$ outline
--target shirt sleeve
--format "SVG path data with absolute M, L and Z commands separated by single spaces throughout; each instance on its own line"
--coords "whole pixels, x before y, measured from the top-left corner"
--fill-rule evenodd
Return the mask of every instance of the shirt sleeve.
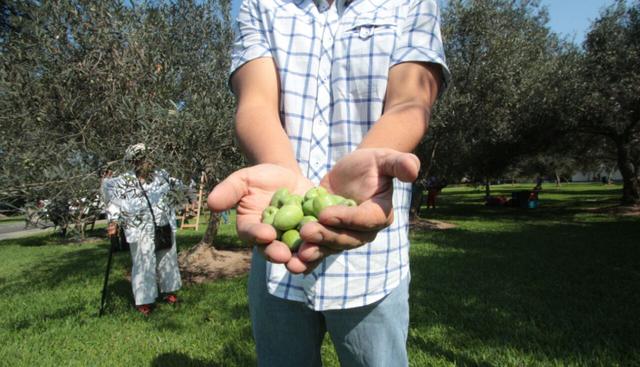
M 236 35 L 231 55 L 230 78 L 234 72 L 246 63 L 252 60 L 263 57 L 271 57 L 272 55 L 267 36 L 266 27 L 263 21 L 264 15 L 258 0 L 243 0 L 238 14 Z
M 120 216 L 121 211 L 118 198 L 119 193 L 117 193 L 117 179 L 105 179 L 102 184 L 101 191 L 105 205 L 105 209 L 107 216 L 108 221 L 118 221 Z
M 391 57 L 391 66 L 405 62 L 421 62 L 434 63 L 440 65 L 443 73 L 443 87 L 440 92 L 444 91 L 451 81 L 451 75 L 446 62 L 440 26 L 440 14 L 436 0 L 413 0 L 404 23 L 402 27 L 402 31 L 395 49 Z

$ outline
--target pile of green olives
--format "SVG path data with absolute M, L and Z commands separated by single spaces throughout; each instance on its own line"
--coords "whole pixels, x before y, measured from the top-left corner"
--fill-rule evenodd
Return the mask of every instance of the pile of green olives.
M 292 194 L 285 188 L 278 189 L 272 197 L 270 204 L 262 213 L 262 222 L 271 225 L 275 228 L 278 235 L 278 239 L 285 243 L 294 252 L 302 243 L 299 232 L 300 228 L 305 224 L 312 221 L 318 221 L 319 214 L 324 208 L 335 205 L 356 206 L 357 204 L 353 199 L 347 199 L 342 196 L 328 193 L 326 189 L 320 186 L 309 189 L 304 196 Z

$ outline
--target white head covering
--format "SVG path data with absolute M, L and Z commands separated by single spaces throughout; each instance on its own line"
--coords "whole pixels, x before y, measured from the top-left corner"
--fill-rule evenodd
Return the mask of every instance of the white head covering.
M 143 143 L 137 143 L 139 144 L 135 144 L 128 147 L 125 152 L 124 159 L 127 162 L 131 162 L 145 157 L 146 155 L 146 145 Z

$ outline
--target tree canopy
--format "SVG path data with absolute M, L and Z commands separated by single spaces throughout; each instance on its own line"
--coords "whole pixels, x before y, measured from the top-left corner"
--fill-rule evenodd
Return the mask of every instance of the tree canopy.
M 604 10 L 600 17 L 592 25 L 585 42 L 585 52 L 580 76 L 582 96 L 579 106 L 579 116 L 574 127 L 578 132 L 600 136 L 606 139 L 606 144 L 610 145 L 617 159 L 618 167 L 623 177 L 623 202 L 629 204 L 640 203 L 640 69 L 637 64 L 640 59 L 640 1 L 636 1 L 629 7 L 624 0 L 618 0 L 615 4 Z
M 8 2 L 3 6 L 0 42 L 0 111 L 0 155 L 0 199 L 6 203 L 32 202 L 38 199 L 49 199 L 64 202 L 93 197 L 98 193 L 100 176 L 105 170 L 124 171 L 122 157 L 127 145 L 145 142 L 158 165 L 187 182 L 206 171 L 210 186 L 239 165 L 242 161 L 233 142 L 232 116 L 235 103 L 227 87 L 229 52 L 233 37 L 230 2 L 225 0 L 160 2 L 134 2 L 110 0 L 97 2 L 86 1 Z

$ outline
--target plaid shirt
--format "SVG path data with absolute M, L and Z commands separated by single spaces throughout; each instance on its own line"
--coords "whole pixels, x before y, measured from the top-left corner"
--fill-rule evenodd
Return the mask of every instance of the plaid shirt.
M 439 26 L 439 13 L 435 0 L 355 0 L 348 2 L 336 0 L 332 7 L 324 0 L 244 0 L 238 15 L 238 33 L 232 53 L 231 73 L 248 61 L 262 57 L 273 57 L 278 70 L 281 86 L 280 116 L 302 170 L 316 185 L 338 160 L 353 151 L 382 113 L 389 68 L 399 63 L 410 61 L 430 62 L 442 65 L 445 83 L 450 79 L 446 66 Z M 304 302 L 314 310 L 346 309 L 367 305 L 379 300 L 392 291 L 409 272 L 408 212 L 411 196 L 411 185 L 394 180 L 394 219 L 393 225 L 380 232 L 374 241 L 361 247 L 328 257 L 309 276 L 293 275 L 282 265 L 267 263 L 268 291 L 277 297 Z

